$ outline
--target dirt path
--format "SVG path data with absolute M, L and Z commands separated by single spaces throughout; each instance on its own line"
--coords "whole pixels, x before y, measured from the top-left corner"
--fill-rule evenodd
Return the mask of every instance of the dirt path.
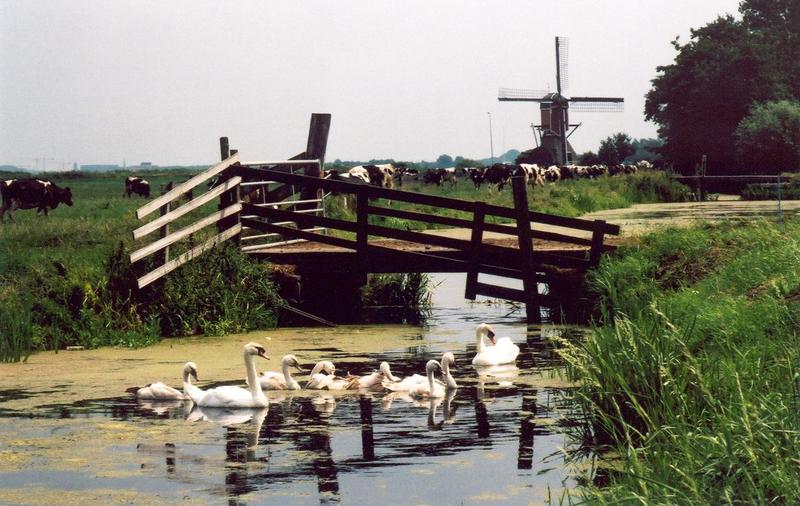
M 675 203 L 637 204 L 630 208 L 599 211 L 581 217 L 587 219 L 601 219 L 620 226 L 623 236 L 638 235 L 659 226 L 687 226 L 700 221 L 749 220 L 761 218 L 774 221 L 778 214 L 778 201 L 745 201 L 723 197 L 716 201 Z M 784 217 L 800 215 L 800 200 L 781 201 L 781 209 Z

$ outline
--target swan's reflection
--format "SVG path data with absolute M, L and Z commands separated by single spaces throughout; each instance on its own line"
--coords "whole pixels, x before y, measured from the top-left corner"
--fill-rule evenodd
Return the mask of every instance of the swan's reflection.
M 433 398 L 429 399 L 428 424 L 429 429 L 434 430 L 440 430 L 446 424 L 453 424 L 455 417 L 455 409 L 452 408 L 452 402 L 457 392 L 456 388 L 447 391 L 445 398 Z M 443 417 L 440 422 L 436 422 L 436 413 L 437 409 L 441 404 L 443 407 Z
M 162 416 L 167 414 L 174 409 L 184 407 L 185 403 L 191 404 L 191 401 L 177 400 L 143 400 L 139 399 L 137 402 L 138 406 L 142 409 L 150 411 L 158 415 Z

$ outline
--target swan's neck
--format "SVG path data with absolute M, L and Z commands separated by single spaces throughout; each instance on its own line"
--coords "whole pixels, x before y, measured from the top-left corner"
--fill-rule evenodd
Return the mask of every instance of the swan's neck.
M 254 399 L 266 398 L 265 397 L 261 388 L 260 381 L 258 381 L 256 369 L 252 355 L 245 353 L 244 358 L 247 376 L 247 382 L 249 390 Z
M 282 363 L 282 371 L 287 387 L 291 389 L 300 388 L 293 386 L 296 384 L 295 380 L 291 377 L 290 367 L 288 363 Z
M 432 394 L 434 391 L 434 384 L 435 386 L 434 377 L 434 373 L 433 369 L 430 369 L 427 373 L 427 377 L 429 384 L 429 392 Z
M 484 351 L 486 347 L 483 336 L 484 333 L 483 330 L 480 330 L 476 331 L 476 338 L 477 352 L 480 353 Z
M 449 361 L 445 360 L 442 365 L 443 371 L 448 389 L 457 388 L 457 385 L 455 381 L 450 372 L 449 365 Z
M 191 386 L 192 385 L 191 380 L 191 376 L 190 371 L 184 369 L 183 374 L 183 383 Z

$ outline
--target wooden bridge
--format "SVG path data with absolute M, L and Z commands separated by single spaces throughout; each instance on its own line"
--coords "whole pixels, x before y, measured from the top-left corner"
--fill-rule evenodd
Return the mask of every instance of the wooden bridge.
M 140 208 L 136 216 L 141 219 L 160 209 L 160 216 L 132 232 L 136 240 L 158 230 L 161 238 L 132 252 L 132 263 L 157 254 L 156 266 L 138 279 L 140 289 L 223 241 L 233 241 L 251 255 L 278 264 L 293 264 L 301 278 L 325 277 L 342 282 L 332 286 L 362 286 L 368 273 L 429 272 L 467 272 L 465 298 L 472 299 L 479 295 L 525 303 L 529 322 L 539 321 L 540 306 L 555 306 L 561 303 L 553 294 L 540 293 L 539 284 L 572 283 L 597 263 L 606 249 L 605 236 L 619 234 L 619 227 L 599 220 L 593 221 L 555 216 L 529 210 L 525 183 L 520 177 L 512 180 L 514 208 L 321 178 L 330 115 L 314 114 L 312 118 L 306 151 L 288 160 L 243 162 L 236 151 L 229 151 L 227 138 L 220 139 L 222 161 Z M 190 211 L 200 209 L 214 201 L 219 202 L 212 212 L 174 232 L 169 231 L 170 224 Z M 352 208 L 353 220 L 331 217 L 326 214 L 326 199 L 344 199 Z M 171 208 L 181 195 L 216 177 L 216 185 L 179 207 Z M 520 290 L 479 280 L 482 273 L 523 281 Z M 435 227 L 468 230 L 468 238 L 454 237 L 420 229 Z M 170 246 L 189 238 L 191 248 L 170 259 Z M 217 232 L 196 246 L 194 235 L 216 223 Z M 338 293 L 327 293 L 328 301 Z

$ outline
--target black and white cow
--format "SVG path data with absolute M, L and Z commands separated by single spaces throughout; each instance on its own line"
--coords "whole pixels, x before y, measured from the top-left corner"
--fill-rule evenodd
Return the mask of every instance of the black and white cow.
M 50 181 L 28 178 L 0 181 L 0 195 L 2 195 L 2 205 L 0 209 L 0 223 L 2 223 L 4 214 L 8 211 L 9 219 L 13 222 L 12 212 L 17 209 L 26 209 L 37 208 L 37 213 L 43 211 L 46 217 L 50 209 L 55 209 L 61 202 L 69 206 L 73 205 L 71 192 L 69 187 L 61 188 Z
M 125 180 L 125 189 L 124 196 L 131 198 L 132 192 L 149 199 L 150 194 L 150 187 L 149 182 L 138 176 L 128 176 Z
M 485 170 L 484 175 L 484 181 L 496 185 L 498 190 L 502 190 L 503 187 L 510 182 L 510 179 L 515 170 L 515 166 L 501 163 L 496 163 Z

